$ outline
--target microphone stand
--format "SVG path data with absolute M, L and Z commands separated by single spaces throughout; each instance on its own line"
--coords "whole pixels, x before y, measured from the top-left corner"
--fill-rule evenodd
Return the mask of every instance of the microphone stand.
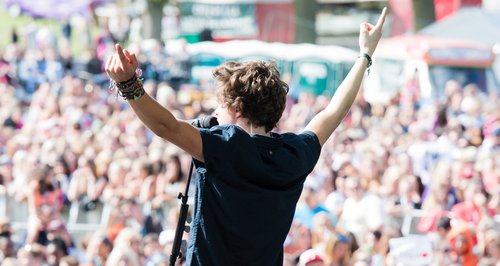
M 189 205 L 187 204 L 188 200 L 188 193 L 192 175 L 194 164 L 194 160 L 191 164 L 186 185 L 185 194 L 179 193 L 178 198 L 181 202 L 180 212 L 175 234 L 169 262 L 169 266 L 175 266 L 175 261 L 176 263 L 177 258 L 182 258 L 183 256 L 182 252 L 180 252 L 182 241 L 183 232 L 190 227 L 185 226 L 186 223 Z M 188 232 L 190 231 L 185 231 Z
M 192 174 L 194 166 L 194 160 L 193 158 L 190 168 L 189 172 L 186 186 L 184 195 L 180 192 L 177 198 L 181 200 L 181 204 L 179 216 L 175 234 L 171 254 L 169 260 L 169 266 L 175 266 L 176 259 L 184 257 L 180 251 L 182 243 L 182 237 L 184 231 L 189 232 L 190 228 L 186 224 L 187 217 L 189 205 L 187 204 L 188 200 L 188 196 L 189 188 L 191 181 Z M 210 128 L 218 124 L 217 118 L 213 116 L 206 116 L 204 117 L 187 121 L 186 122 L 195 127 L 200 128 Z

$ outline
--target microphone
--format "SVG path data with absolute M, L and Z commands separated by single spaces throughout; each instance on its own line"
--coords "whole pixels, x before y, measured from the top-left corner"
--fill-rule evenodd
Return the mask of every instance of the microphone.
M 187 120 L 186 121 L 186 122 L 195 127 L 200 128 L 210 128 L 219 124 L 216 117 L 212 116 L 203 116 L 205 117 L 200 117 L 195 119 Z

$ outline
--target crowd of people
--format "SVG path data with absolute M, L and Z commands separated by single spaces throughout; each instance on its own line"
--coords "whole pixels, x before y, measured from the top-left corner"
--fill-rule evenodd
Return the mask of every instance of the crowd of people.
M 172 145 L 148 131 L 124 101 L 109 89 L 101 64 L 113 50 L 114 39 L 109 34 L 95 40 L 94 46 L 76 58 L 63 43 L 37 42 L 34 47 L 24 47 L 15 41 L 3 49 L 0 56 L 0 195 L 15 204 L 24 202 L 29 206 L 25 229 L 14 231 L 8 215 L 16 209 L 7 209 L 0 219 L 0 265 L 167 265 L 176 226 L 179 202 L 177 195 L 184 190 L 191 158 Z M 500 212 L 500 116 L 496 91 L 485 95 L 472 84 L 463 86 L 451 79 L 444 89 L 443 98 L 423 104 L 397 95 L 388 104 L 370 104 L 360 96 L 335 134 L 324 146 L 318 163 L 306 182 L 296 210 L 294 221 L 284 245 L 286 265 L 371 265 L 397 265 L 405 254 L 399 252 L 394 239 L 406 239 L 406 244 L 426 248 L 424 242 L 413 243 L 408 234 L 425 236 L 429 241 L 429 253 L 424 253 L 417 259 L 429 261 L 422 265 L 496 266 L 500 260 L 500 232 L 495 218 Z M 164 46 L 158 43 L 152 50 L 141 51 L 141 46 L 132 44 L 129 48 L 140 56 L 146 91 L 178 117 L 190 119 L 211 113 L 217 105 L 213 88 L 189 83 L 189 57 L 164 53 Z M 275 132 L 300 132 L 311 118 L 328 103 L 328 98 L 304 92 L 297 98 L 290 97 L 282 119 Z M 109 216 L 100 229 L 77 238 L 69 230 L 66 217 L 70 205 L 77 202 L 83 212 L 91 212 L 101 205 L 110 206 Z M 407 229 L 403 223 L 413 216 Z

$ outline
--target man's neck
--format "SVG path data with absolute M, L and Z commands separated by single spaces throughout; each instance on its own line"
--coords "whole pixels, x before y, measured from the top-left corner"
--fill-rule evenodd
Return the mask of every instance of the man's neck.
M 239 118 L 236 122 L 238 123 L 235 123 L 247 132 L 247 133 L 255 135 L 260 135 L 269 137 L 271 136 L 270 132 L 266 132 L 265 127 L 257 127 L 253 125 L 252 124 L 252 123 L 248 121 L 248 119 L 243 118 Z

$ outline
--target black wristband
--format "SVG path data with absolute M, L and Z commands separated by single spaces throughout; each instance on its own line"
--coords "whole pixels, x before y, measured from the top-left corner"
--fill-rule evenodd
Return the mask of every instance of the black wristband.
M 366 58 L 368 62 L 367 64 L 367 68 L 369 68 L 372 64 L 372 60 L 370 56 L 366 53 L 363 53 L 359 56 L 362 57 Z
M 137 76 L 135 73 L 129 80 L 120 82 L 116 82 L 117 85 L 124 85 L 130 83 L 134 83 L 135 81 L 136 78 L 137 80 Z
M 370 56 L 371 55 L 366 54 L 368 53 L 363 53 L 358 57 L 361 57 L 366 58 L 368 62 L 367 63 L 367 72 L 369 76 L 370 73 L 370 68 L 372 65 L 372 60 Z

